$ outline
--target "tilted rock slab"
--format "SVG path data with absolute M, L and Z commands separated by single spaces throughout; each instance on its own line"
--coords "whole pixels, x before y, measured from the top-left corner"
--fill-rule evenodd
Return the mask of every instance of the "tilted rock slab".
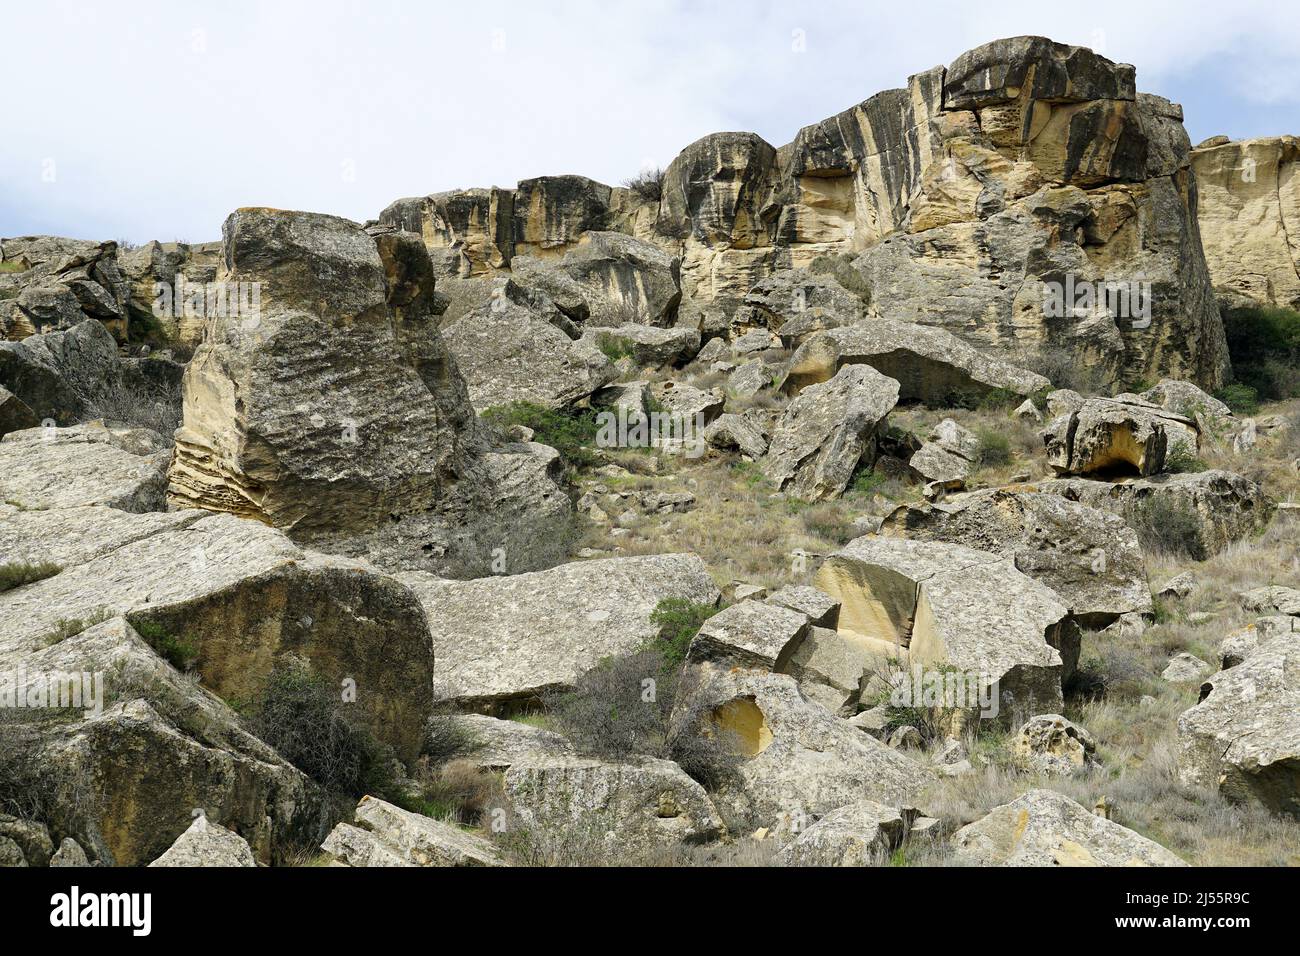
M 703 787 L 671 761 L 646 757 L 632 758 L 622 763 L 575 756 L 545 758 L 516 763 L 505 773 L 504 788 L 513 808 L 526 824 L 548 832 L 574 829 L 625 853 L 710 840 L 722 835 L 723 823 Z
M 1234 802 L 1260 805 L 1272 811 L 1300 817 L 1300 721 L 1300 639 L 1285 633 L 1262 642 L 1240 663 L 1205 679 L 1198 704 L 1182 714 L 1178 720 L 1179 776 L 1184 783 L 1215 789 Z
M 1145 565 L 1135 532 L 1119 516 L 1054 495 L 1009 489 L 988 489 L 950 497 L 939 503 L 901 506 L 886 518 L 879 532 L 882 536 L 948 542 L 1012 558 L 1017 569 L 1055 590 L 1081 625 L 1101 628 L 1125 613 L 1149 613 L 1152 605 Z
M 416 593 L 427 614 L 431 644 L 438 657 L 437 678 L 440 694 L 464 709 L 490 710 L 536 698 L 548 690 L 567 687 L 603 657 L 632 652 L 658 633 L 649 616 L 662 598 L 679 598 L 702 604 L 715 604 L 720 595 L 700 558 L 687 553 L 577 561 L 544 571 L 463 581 L 442 579 L 420 572 L 397 574 L 396 579 Z
M 302 550 L 279 531 L 228 515 L 190 515 L 167 521 L 148 514 L 136 518 L 149 535 L 116 532 L 117 548 L 96 547 L 52 577 L 0 594 L 0 652 L 21 653 L 38 649 L 69 620 L 91 622 L 115 614 L 191 648 L 204 685 L 227 699 L 253 700 L 277 658 L 289 653 L 305 659 L 328 682 L 355 681 L 357 719 L 409 761 L 421 747 L 424 721 L 432 707 L 433 654 L 424 613 L 414 594 L 364 563 Z M 112 509 L 81 508 L 76 514 L 93 538 L 98 514 L 117 515 Z M 43 529 L 41 523 L 22 524 L 30 533 Z
M 891 319 L 873 319 L 862 324 L 833 329 L 813 335 L 794 352 L 783 388 L 792 395 L 813 384 L 831 379 L 843 366 L 868 365 L 900 383 L 900 399 L 942 405 L 959 396 L 978 398 L 997 388 L 1027 396 L 1050 388 L 1050 382 L 1042 376 L 1010 364 L 999 358 L 983 352 L 944 330 Z
M 147 430 L 108 425 L 100 422 L 68 428 L 40 427 L 11 433 L 0 439 L 0 500 L 23 509 L 42 510 L 98 505 L 134 512 L 162 511 L 166 505 L 167 469 L 171 456 L 161 436 Z
M 639 366 L 658 368 L 678 364 L 690 359 L 698 351 L 700 337 L 697 331 L 681 327 L 665 328 L 628 322 L 613 328 L 600 326 L 593 322 L 586 324 L 581 342 L 599 349 L 603 346 L 626 351 Z
M 1000 806 L 983 818 L 958 830 L 952 839 L 957 855 L 963 862 L 979 866 L 1182 866 L 1188 865 L 1171 851 L 1129 829 L 1094 814 L 1067 797 L 1050 790 L 1031 790 L 1010 803 Z
M 355 810 L 356 825 L 340 823 L 322 843 L 322 849 L 346 865 L 356 867 L 389 866 L 451 867 L 468 866 L 500 866 L 504 864 L 495 847 L 486 840 L 468 833 L 453 825 L 402 809 L 372 796 L 364 796 Z
M 1013 559 L 953 544 L 866 536 L 857 539 L 828 558 L 814 580 L 817 587 L 841 601 L 838 632 L 869 646 L 905 647 L 913 667 L 952 667 L 985 686 L 996 683 L 1000 704 L 998 719 L 1061 710 L 1062 684 L 1073 673 L 1079 654 L 1079 634 L 1058 594 L 1017 570 Z
M 899 400 L 899 383 L 862 364 L 843 367 L 829 381 L 808 387 L 790 403 L 774 433 L 761 467 L 780 490 L 800 499 L 813 501 L 840 496 L 848 485 L 861 460 L 874 458 L 874 440 L 878 428 Z

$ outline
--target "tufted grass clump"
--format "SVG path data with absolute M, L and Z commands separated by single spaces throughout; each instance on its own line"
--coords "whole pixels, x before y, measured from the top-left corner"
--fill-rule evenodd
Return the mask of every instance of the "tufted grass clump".
M 63 569 L 58 565 L 51 562 L 31 562 L 22 561 L 0 564 L 0 593 L 43 580 L 58 574 Z

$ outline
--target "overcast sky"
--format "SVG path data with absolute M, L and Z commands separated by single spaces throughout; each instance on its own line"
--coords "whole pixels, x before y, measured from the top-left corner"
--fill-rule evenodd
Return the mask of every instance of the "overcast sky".
M 1137 68 L 1138 88 L 1182 102 L 1193 143 L 1220 132 L 1236 138 L 1300 132 L 1300 3 L 1267 2 L 1092 0 L 1064 8 L 1039 0 L 990 3 L 851 0 L 646 2 L 320 0 L 298 3 L 136 1 L 124 4 L 0 0 L 6 86 L 0 130 L 0 236 L 45 233 L 100 239 L 214 240 L 227 213 L 245 204 L 305 209 L 369 220 L 395 198 L 469 186 L 510 185 L 528 176 L 577 172 L 615 185 L 648 164 L 665 165 L 688 143 L 715 130 L 753 130 L 778 147 L 798 130 L 991 39 L 1032 33 L 1087 46 Z

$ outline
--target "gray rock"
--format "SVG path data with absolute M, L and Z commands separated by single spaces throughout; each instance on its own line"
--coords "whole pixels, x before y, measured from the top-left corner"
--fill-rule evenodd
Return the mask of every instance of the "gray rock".
M 688 664 L 711 664 L 729 668 L 744 668 L 782 672 L 789 666 L 790 660 L 808 633 L 809 621 L 806 615 L 786 608 L 755 600 L 742 600 L 706 620 L 687 649 L 686 660 Z
M 1215 789 L 1233 802 L 1260 805 L 1274 812 L 1300 816 L 1300 725 L 1294 717 L 1300 710 L 1300 643 L 1289 633 L 1261 642 L 1243 662 L 1204 679 L 1198 704 L 1181 714 L 1178 723 L 1179 752 L 1178 769 L 1180 779 L 1187 784 Z
M 165 507 L 169 451 L 156 433 L 97 422 L 68 428 L 40 427 L 10 433 L 0 440 L 0 499 L 23 509 L 42 510 L 101 505 L 133 512 L 162 511 Z
M 1179 684 L 1198 684 L 1205 675 L 1213 670 L 1211 665 L 1192 654 L 1185 651 L 1174 656 L 1160 675 L 1162 679 L 1170 683 Z
M 438 680 L 446 698 L 465 709 L 492 709 L 569 685 L 604 656 L 633 652 L 658 632 L 649 617 L 661 599 L 676 598 L 713 605 L 720 595 L 699 557 L 684 554 L 601 559 L 571 563 L 545 571 L 463 581 L 441 579 L 417 571 L 397 575 L 398 580 L 415 592 L 424 608 L 438 661 Z
M 892 850 L 901 844 L 908 831 L 911 812 L 906 817 L 896 809 L 871 801 L 861 801 L 830 812 L 800 834 L 778 854 L 778 859 L 786 866 L 848 867 L 880 865 Z
M 56 852 L 52 855 L 49 865 L 53 867 L 84 867 L 90 864 L 84 851 L 76 841 L 70 838 L 64 838 Z
M 704 789 L 671 761 L 644 757 L 616 764 L 582 757 L 557 757 L 514 764 L 504 777 L 504 789 L 515 810 L 526 824 L 551 831 L 575 827 L 592 833 L 612 850 L 627 852 L 706 841 L 718 837 L 724 826 Z
M 35 427 L 41 424 L 40 420 L 26 403 L 4 387 L 0 385 L 0 437 L 12 432 Z
M 1183 572 L 1165 583 L 1155 595 L 1161 598 L 1186 599 L 1196 590 L 1197 582 L 1192 572 Z
M 404 810 L 372 796 L 362 798 L 355 811 L 357 827 L 340 823 L 322 845 L 322 849 L 348 865 L 355 867 L 396 865 L 429 867 L 500 866 L 503 862 L 491 842 L 467 833 L 455 826 Z
M 834 628 L 837 622 L 840 606 L 839 601 L 814 587 L 798 585 L 787 585 L 768 597 L 767 603 L 801 612 L 806 615 L 814 626 L 829 628 Z
M 699 349 L 699 332 L 679 327 L 665 328 L 627 322 L 614 328 L 598 326 L 589 321 L 579 342 L 607 353 L 614 350 L 627 353 L 638 366 L 659 368 L 681 364 L 690 360 Z
M 1095 761 L 1096 741 L 1084 728 L 1058 714 L 1046 714 L 1033 717 L 1020 727 L 1013 742 L 1013 754 L 1017 762 L 1027 770 L 1053 776 L 1066 776 L 1086 769 Z
M 1086 400 L 1068 413 L 1059 415 L 1050 422 L 1043 434 L 1049 464 L 1060 475 L 1134 475 L 1146 477 L 1163 471 L 1166 457 L 1180 444 L 1194 453 L 1198 447 L 1199 433 L 1193 421 L 1179 417 L 1135 396 L 1121 396 L 1117 399 L 1095 398 Z
M 1186 866 L 1175 854 L 1145 837 L 1090 812 L 1069 798 L 1049 790 L 1032 790 L 955 832 L 953 842 L 958 858 L 973 866 Z
M 41 823 L 17 818 L 4 814 L 0 814 L 0 837 L 10 840 L 17 848 L 26 865 L 38 867 L 48 865 L 54 851 L 54 847 L 48 829 Z
M 168 850 L 151 863 L 149 867 L 256 867 L 252 849 L 244 839 L 224 827 L 208 822 L 206 816 L 200 814 L 186 831 L 180 835 Z
M 723 449 L 733 449 L 753 460 L 761 458 L 768 450 L 768 437 L 752 418 L 731 413 L 724 413 L 718 417 L 705 428 L 704 439 L 711 446 Z
M 456 758 L 469 760 L 480 768 L 502 773 L 514 764 L 552 756 L 571 756 L 574 752 L 572 745 L 560 734 L 514 720 L 505 720 L 479 714 L 456 714 L 433 718 L 450 722 L 469 739 L 468 752 Z
M 877 429 L 899 399 L 899 383 L 861 364 L 842 368 L 830 381 L 810 386 L 789 404 L 773 436 L 762 467 L 779 489 L 803 500 L 816 501 L 841 495 L 861 461 L 874 457 L 874 442 Z
M 1254 622 L 1230 633 L 1222 642 L 1220 648 L 1221 668 L 1226 669 L 1241 663 L 1251 655 L 1261 642 L 1267 642 L 1277 636 L 1300 633 L 1300 618 L 1282 615 L 1259 618 Z
M 1240 594 L 1241 604 L 1246 610 L 1262 614 L 1300 616 L 1300 589 L 1281 586 L 1266 586 L 1249 590 Z

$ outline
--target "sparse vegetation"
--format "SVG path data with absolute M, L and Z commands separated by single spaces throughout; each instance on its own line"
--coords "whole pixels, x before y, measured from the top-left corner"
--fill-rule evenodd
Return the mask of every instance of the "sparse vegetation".
M 659 203 L 662 198 L 665 175 L 665 171 L 657 167 L 644 169 L 634 176 L 624 181 L 622 185 L 647 202 Z
M 536 441 L 556 448 L 571 471 L 597 466 L 601 460 L 594 450 L 598 428 L 595 409 L 556 410 L 518 400 L 509 404 L 486 409 L 482 415 L 483 419 L 503 433 L 511 426 L 520 425 L 533 430 Z
M 55 563 L 42 561 L 36 562 L 19 561 L 0 564 L 0 593 L 30 584 L 53 576 L 61 572 L 61 567 Z
M 976 433 L 978 442 L 976 450 L 975 464 L 983 468 L 1004 466 L 1012 461 L 1011 439 L 1004 433 L 990 428 L 981 428 Z
M 1253 389 L 1259 399 L 1278 400 L 1300 397 L 1300 312 L 1284 308 L 1244 308 L 1224 311 L 1223 320 L 1236 386 Z M 1225 391 L 1218 396 L 1231 406 Z
M 158 621 L 141 620 L 132 624 L 139 635 L 176 669 L 182 672 L 189 671 L 199 659 L 199 650 L 192 641 L 181 635 L 174 634 Z
M 690 643 L 706 620 L 719 612 L 723 608 L 710 605 L 699 604 L 678 598 L 666 598 L 657 603 L 649 621 L 659 629 L 658 637 L 650 643 L 648 649 L 659 651 L 668 666 L 677 666 L 683 662 Z
M 1125 519 L 1137 533 L 1141 547 L 1147 552 L 1174 556 L 1204 558 L 1204 546 L 1200 536 L 1200 519 L 1190 507 L 1172 499 L 1154 496 L 1131 502 L 1125 510 Z

